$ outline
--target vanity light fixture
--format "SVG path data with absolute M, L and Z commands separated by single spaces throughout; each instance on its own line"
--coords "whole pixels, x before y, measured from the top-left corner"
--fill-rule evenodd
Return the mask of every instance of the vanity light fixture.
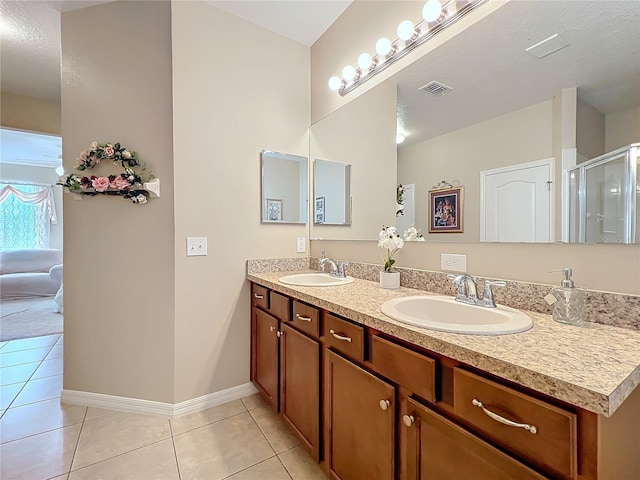
M 402 21 L 397 29 L 398 38 L 393 42 L 385 37 L 380 38 L 375 45 L 376 55 L 372 56 L 368 53 L 361 54 L 358 58 L 358 67 L 346 66 L 342 72 L 342 78 L 334 76 L 329 79 L 329 88 L 343 96 L 348 93 L 410 52 L 430 39 L 463 16 L 477 8 L 488 0 L 446 0 L 443 5 L 439 0 L 427 0 L 422 10 L 422 19 L 415 25 L 409 20 Z

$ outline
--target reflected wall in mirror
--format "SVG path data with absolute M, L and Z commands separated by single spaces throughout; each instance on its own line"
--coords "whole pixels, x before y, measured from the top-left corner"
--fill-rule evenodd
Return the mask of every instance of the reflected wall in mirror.
M 261 154 L 261 174 L 262 178 L 261 219 L 262 223 L 307 223 L 308 215 L 308 161 L 306 157 L 263 150 Z
M 395 220 L 396 157 L 397 153 L 395 141 L 396 86 L 394 82 L 384 82 L 313 125 L 310 130 L 310 158 L 315 159 L 314 194 L 314 220 L 311 224 L 311 238 L 333 239 L 337 238 L 358 239 L 376 238 L 382 224 L 392 225 Z M 331 189 L 341 192 L 335 200 L 327 194 Z M 324 203 L 324 221 L 314 221 L 322 219 L 320 207 Z M 349 211 L 349 196 L 351 200 L 350 216 L 345 213 Z M 344 210 L 340 205 L 344 201 Z
M 640 4 L 636 1 L 597 2 L 556 0 L 552 1 L 508 2 L 394 75 L 390 80 L 397 83 L 397 128 L 406 138 L 397 151 L 397 183 L 414 185 L 416 226 L 425 234 L 426 241 L 479 242 L 482 237 L 500 242 L 500 236 L 487 235 L 485 217 L 491 213 L 481 197 L 481 175 L 504 169 L 520 170 L 535 165 L 549 163 L 549 176 L 541 182 L 548 195 L 547 237 L 530 240 L 509 236 L 509 241 L 568 241 L 568 209 L 563 209 L 563 202 L 568 202 L 568 171 L 575 165 L 640 140 Z M 465 232 L 443 236 L 428 233 L 428 192 L 443 179 L 465 186 Z M 452 89 L 443 95 L 433 96 L 420 89 L 434 80 Z M 555 35 L 556 48 L 550 54 L 527 48 Z M 498 214 L 506 214 L 512 203 L 498 199 L 491 208 Z M 529 201 L 541 192 L 523 183 L 519 193 Z M 368 181 L 367 188 L 380 191 L 382 186 Z M 355 191 L 361 179 L 358 174 L 352 182 Z M 353 114 L 351 124 L 357 124 L 361 119 Z M 354 210 L 353 227 L 357 228 L 358 219 Z M 505 218 L 519 218 L 516 210 Z M 539 225 L 531 224 L 529 231 L 539 230 Z M 337 232 L 333 239 L 348 238 Z M 528 216 L 529 220 L 538 219 L 538 214 Z M 369 138 L 381 135 L 379 131 L 371 134 Z
M 315 159 L 314 164 L 314 196 L 315 200 L 314 215 L 314 224 L 337 225 L 351 225 L 351 164 Z

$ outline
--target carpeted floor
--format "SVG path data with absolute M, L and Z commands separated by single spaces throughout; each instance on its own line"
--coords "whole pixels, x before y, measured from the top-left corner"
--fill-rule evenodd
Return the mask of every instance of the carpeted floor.
M 0 302 L 0 341 L 4 341 L 59 333 L 63 333 L 63 315 L 60 313 L 56 313 L 56 304 L 53 297 L 39 297 L 34 299 L 5 301 Z

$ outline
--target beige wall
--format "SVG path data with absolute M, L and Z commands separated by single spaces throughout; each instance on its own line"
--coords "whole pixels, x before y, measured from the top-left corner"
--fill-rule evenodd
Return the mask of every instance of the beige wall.
M 576 144 L 578 157 L 587 160 L 601 155 L 605 153 L 605 117 L 601 112 L 578 96 L 577 100 L 576 125 Z
M 464 187 L 464 232 L 459 234 L 447 234 L 446 242 L 480 241 L 480 171 L 552 158 L 552 102 L 549 100 L 484 122 L 419 143 L 398 148 L 398 182 L 404 184 L 415 184 L 415 197 L 416 227 L 421 229 L 427 241 L 444 241 L 441 234 L 428 234 L 429 189 L 445 178 L 449 182 L 456 180 Z
M 31 183 L 36 183 L 48 185 L 55 185 L 58 179 L 58 176 L 54 168 L 25 165 L 11 164 L 0 164 L 0 180 L 5 181 L 9 181 Z M 50 224 L 50 239 L 49 248 L 57 248 L 62 249 L 63 235 L 63 212 L 62 187 L 56 186 L 53 191 L 56 210 L 57 224 Z
M 395 191 L 397 178 L 395 133 L 396 125 L 395 115 L 397 102 L 396 95 L 396 85 L 392 82 L 385 82 L 377 86 L 366 95 L 358 97 L 352 102 L 336 111 L 329 117 L 313 125 L 310 131 L 310 160 L 318 159 L 351 164 L 352 206 L 352 224 L 345 226 L 311 225 L 311 238 L 340 238 L 361 239 L 376 238 L 382 224 L 395 225 Z
M 422 244 L 408 245 L 398 258 L 398 266 L 440 269 L 440 253 L 466 253 L 468 257 L 468 269 L 472 274 L 553 284 L 556 279 L 546 271 L 564 266 L 572 266 L 576 273 L 575 280 L 580 285 L 595 289 L 640 294 L 640 245 L 572 245 L 552 244 L 540 245 L 460 243 L 456 244 Z M 372 50 L 376 39 L 384 34 L 392 35 L 400 19 L 394 17 L 397 11 L 387 2 L 355 2 L 345 13 L 312 48 L 311 70 L 312 86 L 312 119 L 316 121 L 373 86 L 360 87 L 342 99 L 326 86 L 329 77 L 339 73 L 343 65 L 355 62 L 360 52 Z M 553 101 L 553 157 L 562 159 L 564 150 L 575 149 L 575 88 L 559 94 Z M 324 241 L 312 243 L 312 255 L 318 256 L 323 248 L 333 258 L 380 263 L 380 251 L 374 242 Z M 506 3 L 492 1 L 464 19 L 471 23 L 481 15 L 487 15 Z M 379 75 L 367 83 L 378 83 L 412 60 L 409 54 L 386 73 Z M 412 53 L 421 56 L 429 52 L 430 46 L 424 45 Z M 566 115 L 573 111 L 573 126 Z M 556 228 L 559 233 L 560 219 L 556 219 Z M 435 38 L 447 40 L 444 33 Z M 561 169 L 561 161 L 556 161 L 557 169 Z M 556 181 L 557 195 L 560 181 Z M 556 180 L 560 177 L 556 171 Z
M 203 2 L 172 2 L 175 177 L 175 215 L 174 250 L 176 278 L 175 287 L 175 402 L 181 401 L 249 382 L 250 334 L 249 288 L 245 278 L 245 261 L 250 258 L 308 256 L 294 253 L 296 236 L 307 237 L 306 225 L 266 225 L 260 223 L 260 153 L 262 149 L 307 156 L 309 116 L 309 48 L 240 19 Z M 185 257 L 185 239 L 187 235 L 207 236 L 209 256 L 204 257 Z
M 136 152 L 162 182 L 162 197 L 140 206 L 118 197 L 84 197 L 81 202 L 64 195 L 65 229 L 65 320 L 64 389 L 167 402 L 173 402 L 175 317 L 174 312 L 174 228 L 170 4 L 166 2 L 116 2 L 62 14 L 62 57 L 64 66 L 62 83 L 63 153 L 66 171 L 72 171 L 77 156 L 93 142 L 117 141 Z M 103 163 L 95 173 L 119 173 L 118 167 Z
M 633 143 L 640 143 L 640 106 L 615 113 L 607 115 L 605 120 L 606 138 L 606 146 L 605 144 L 606 153 Z
M 13 94 L 6 92 L 2 92 L 0 98 L 0 122 L 3 127 L 7 127 L 15 129 L 47 133 L 61 135 L 61 108 L 60 104 L 40 99 Z

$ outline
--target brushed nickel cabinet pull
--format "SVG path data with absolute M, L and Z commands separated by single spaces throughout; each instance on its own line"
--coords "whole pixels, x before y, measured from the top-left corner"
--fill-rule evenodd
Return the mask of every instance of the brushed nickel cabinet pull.
M 280 331 L 278 331 L 277 334 L 278 337 L 280 337 L 284 336 L 284 332 Z
M 411 415 L 404 415 L 402 418 L 402 420 L 405 426 L 407 427 L 411 427 L 415 420 L 415 418 Z
M 334 338 L 335 338 L 339 340 L 344 341 L 351 343 L 352 342 L 352 338 L 341 334 L 336 332 L 332 329 L 331 328 L 330 333 Z
M 254 298 L 259 299 L 264 299 L 264 296 L 260 294 L 254 293 Z
M 384 411 L 386 411 L 390 405 L 390 404 L 389 400 L 383 399 L 385 400 L 380 400 L 379 403 L 380 408 Z
M 272 332 L 276 330 L 278 328 L 274 326 L 270 326 L 270 331 Z
M 300 314 L 296 314 L 296 318 L 298 318 L 300 320 L 308 322 L 310 322 L 313 320 L 309 317 L 301 316 Z
M 537 434 L 537 426 L 527 424 L 514 422 L 503 417 L 489 410 L 484 406 L 482 402 L 474 398 L 472 401 L 473 405 L 482 409 L 484 413 L 492 419 L 496 421 L 505 425 L 517 428 L 522 428 L 528 431 L 532 434 Z

